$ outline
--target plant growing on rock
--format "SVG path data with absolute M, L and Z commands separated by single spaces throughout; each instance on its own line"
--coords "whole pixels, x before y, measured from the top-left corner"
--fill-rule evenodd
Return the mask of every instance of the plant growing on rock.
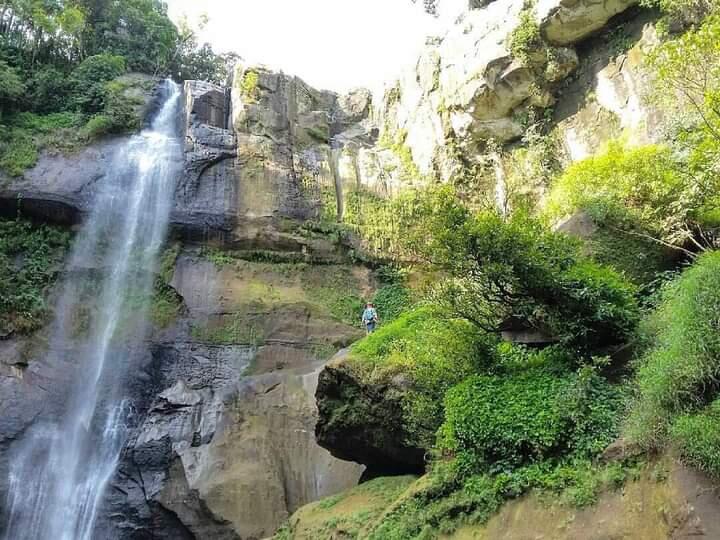
M 623 141 L 612 141 L 603 153 L 571 165 L 553 185 L 544 213 L 550 223 L 581 210 L 587 211 L 595 222 L 622 235 L 643 238 L 692 257 L 697 250 L 703 250 L 712 244 L 712 235 L 708 234 L 714 225 L 709 218 L 715 205 L 718 181 L 714 176 L 684 170 L 671 149 L 665 146 L 651 145 L 631 149 L 626 147 Z
M 426 210 L 424 243 L 419 237 L 414 244 L 420 257 L 443 270 L 449 277 L 438 290 L 437 298 L 450 312 L 471 322 L 486 332 L 498 332 L 504 322 L 510 319 L 523 321 L 532 328 L 545 331 L 572 348 L 585 352 L 622 343 L 633 329 L 637 316 L 634 287 L 613 271 L 589 261 L 580 254 L 578 244 L 566 236 L 551 232 L 534 219 L 519 214 L 506 219 L 494 212 L 471 213 L 456 200 L 451 190 L 445 190 Z

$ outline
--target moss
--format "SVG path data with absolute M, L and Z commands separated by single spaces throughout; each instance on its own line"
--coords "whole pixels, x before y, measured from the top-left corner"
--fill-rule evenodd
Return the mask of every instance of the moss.
M 255 324 L 252 318 L 245 313 L 239 312 L 228 316 L 224 316 L 214 324 L 203 326 L 196 326 L 192 327 L 191 332 L 192 337 L 198 341 L 216 344 L 242 344 L 258 346 L 264 342 L 263 330 Z
M 411 149 L 405 143 L 407 136 L 407 131 L 401 129 L 393 133 L 388 126 L 386 126 L 378 142 L 379 147 L 392 151 L 398 159 L 400 164 L 400 179 L 409 183 L 425 180 L 414 160 Z
M 654 282 L 660 274 L 673 268 L 675 256 L 656 242 L 606 227 L 601 225 L 586 241 L 587 252 L 594 260 L 612 267 L 623 274 L 637 285 L 646 286 Z
M 207 248 L 202 251 L 203 256 L 221 268 L 231 267 L 238 275 L 247 276 L 251 281 L 244 286 L 244 297 L 247 304 L 255 303 L 261 306 L 269 306 L 282 303 L 302 303 L 308 305 L 312 311 L 350 326 L 358 327 L 363 305 L 369 298 L 364 298 L 366 286 L 362 282 L 358 269 L 352 266 L 336 264 L 317 265 L 304 262 L 291 262 L 293 258 L 277 252 L 255 252 L 222 250 L 214 248 Z

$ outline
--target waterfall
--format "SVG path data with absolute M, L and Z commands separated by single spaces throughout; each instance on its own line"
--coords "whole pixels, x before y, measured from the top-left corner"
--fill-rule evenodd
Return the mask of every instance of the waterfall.
M 64 359 L 72 373 L 72 385 L 64 412 L 56 420 L 35 427 L 11 458 L 7 508 L 9 518 L 4 535 L 5 540 L 90 540 L 105 490 L 116 469 L 133 412 L 133 405 L 125 395 L 125 376 L 130 368 L 130 358 L 143 348 L 147 329 L 145 313 L 149 306 L 159 251 L 165 240 L 178 166 L 182 159 L 180 141 L 176 135 L 181 91 L 176 83 L 165 81 L 163 104 L 149 127 L 131 138 L 116 151 L 107 175 L 100 180 L 91 212 L 77 235 L 62 283 L 50 336 L 50 351 L 71 351 L 71 358 Z

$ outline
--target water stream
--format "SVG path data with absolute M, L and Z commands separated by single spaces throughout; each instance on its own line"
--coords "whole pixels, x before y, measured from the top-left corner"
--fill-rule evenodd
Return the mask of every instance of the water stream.
M 10 489 L 7 504 L 10 516 L 4 535 L 5 540 L 91 540 L 106 488 L 114 473 L 126 438 L 133 405 L 125 396 L 124 384 L 130 363 L 125 361 L 144 347 L 146 313 L 152 293 L 158 254 L 165 240 L 178 165 L 182 158 L 176 126 L 181 92 L 176 84 L 166 80 L 162 105 L 150 127 L 131 138 L 117 150 L 107 175 L 100 180 L 91 212 L 76 237 L 56 307 L 49 345 L 50 351 L 71 351 L 72 389 L 63 415 L 35 429 L 12 458 L 10 469 Z

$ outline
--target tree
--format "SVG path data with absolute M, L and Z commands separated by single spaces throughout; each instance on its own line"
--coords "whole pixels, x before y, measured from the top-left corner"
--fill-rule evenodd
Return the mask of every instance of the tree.
M 0 59 L 0 119 L 5 109 L 13 105 L 16 100 L 25 92 L 25 86 L 16 69 L 12 68 L 5 62 Z
M 475 214 L 465 208 L 448 188 L 443 188 L 430 199 L 420 220 L 421 226 L 415 230 L 407 229 L 407 235 L 419 257 L 448 275 L 436 297 L 452 314 L 466 319 L 487 332 L 499 332 L 507 320 L 515 320 L 535 329 L 545 331 L 567 345 L 581 352 L 587 352 L 622 343 L 633 329 L 637 316 L 634 287 L 613 271 L 590 261 L 580 254 L 579 245 L 569 237 L 549 231 L 539 221 L 520 214 L 505 218 L 492 210 Z

